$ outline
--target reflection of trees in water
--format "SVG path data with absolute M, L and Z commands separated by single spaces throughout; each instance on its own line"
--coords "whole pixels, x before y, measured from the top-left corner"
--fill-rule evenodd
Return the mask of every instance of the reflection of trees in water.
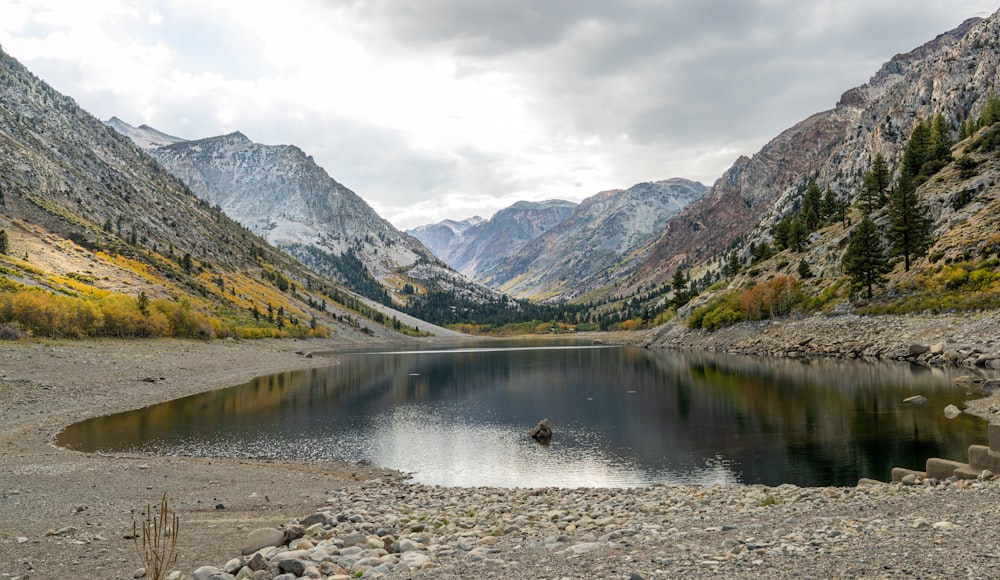
M 551 420 L 559 442 L 560 426 L 592 434 L 590 442 L 607 457 L 621 457 L 646 467 L 650 473 L 704 467 L 707 460 L 719 456 L 734 464 L 748 482 L 780 483 L 794 476 L 797 483 L 853 483 L 860 476 L 886 478 L 892 465 L 920 467 L 928 455 L 962 459 L 967 445 L 984 441 L 986 428 L 967 416 L 948 422 L 940 412 L 946 404 L 960 401 L 963 394 L 950 384 L 960 372 L 895 365 L 764 359 L 706 353 L 651 352 L 630 348 L 363 355 L 339 355 L 339 363 L 330 367 L 262 377 L 241 386 L 177 400 L 138 411 L 93 420 L 69 427 L 60 440 L 82 450 L 137 448 L 147 441 L 222 437 L 282 440 L 298 437 L 333 437 L 337 428 L 375 429 L 369 419 L 399 406 L 443 404 L 463 415 L 452 419 L 526 431 L 544 416 Z M 901 406 L 901 400 L 915 393 L 929 397 L 925 407 Z
M 727 456 L 737 460 L 748 480 L 771 481 L 760 466 L 758 449 L 768 449 L 782 456 L 768 458 L 768 463 L 785 462 L 788 468 L 809 478 L 804 484 L 835 481 L 848 484 L 862 476 L 886 479 L 893 465 L 920 467 L 928 456 L 939 456 L 963 459 L 968 445 L 984 441 L 986 429 L 980 420 L 965 416 L 950 423 L 941 413 L 944 406 L 961 400 L 964 394 L 950 383 L 962 372 L 896 364 L 770 359 L 690 353 L 665 353 L 660 362 L 667 368 L 686 368 L 689 374 L 681 380 L 700 395 L 695 397 L 704 407 L 694 412 L 717 418 L 729 416 L 732 423 L 717 425 L 718 431 L 690 439 L 692 445 L 700 445 L 708 449 L 726 448 L 727 439 L 740 439 L 743 445 L 729 446 Z M 929 397 L 925 407 L 903 406 L 902 399 L 917 392 Z

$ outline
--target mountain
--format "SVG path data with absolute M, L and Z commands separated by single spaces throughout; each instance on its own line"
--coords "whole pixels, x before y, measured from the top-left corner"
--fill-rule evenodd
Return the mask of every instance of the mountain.
M 708 188 L 703 184 L 685 179 L 675 178 L 663 181 L 640 183 L 624 190 L 605 191 L 588 198 L 574 208 L 568 217 L 527 244 L 514 255 L 487 269 L 482 267 L 477 270 L 477 280 L 516 296 L 554 302 L 571 300 L 610 284 L 607 272 L 660 232 L 668 221 L 687 205 L 701 198 Z
M 184 139 L 180 138 L 164 133 L 144 124 L 138 127 L 134 127 L 126 123 L 117 117 L 112 117 L 104 123 L 128 137 L 141 148 L 148 151 L 162 146 L 187 141 Z
M 433 293 L 456 294 L 473 301 L 496 300 L 499 294 L 469 281 L 447 267 L 414 238 L 399 231 L 381 217 L 360 197 L 328 175 L 309 155 L 293 145 L 265 145 L 253 142 L 240 132 L 227 135 L 165 144 L 148 150 L 150 154 L 197 195 L 269 242 L 285 250 L 318 273 L 336 278 L 353 290 L 379 302 L 405 305 Z
M 470 228 L 486 221 L 479 216 L 474 217 L 459 221 L 447 219 L 433 224 L 422 225 L 410 230 L 406 230 L 406 233 L 418 239 L 427 248 L 438 257 L 453 267 L 449 260 L 450 255 L 458 238 Z
M 47 336 L 134 335 L 219 336 L 331 335 L 343 338 L 398 337 L 391 319 L 344 289 L 325 280 L 200 199 L 146 153 L 30 73 L 26 68 L 0 49 L 0 228 L 4 242 L 0 259 L 0 324 L 12 332 L 10 324 Z
M 639 286 L 658 286 L 666 282 L 678 267 L 693 268 L 704 275 L 717 277 L 721 267 L 717 259 L 734 247 L 745 260 L 750 254 L 751 244 L 771 240 L 773 225 L 796 205 L 809 181 L 814 180 L 848 202 L 856 199 L 861 189 L 861 179 L 879 152 L 896 168 L 907 140 L 917 120 L 942 113 L 956 136 L 959 124 L 982 111 L 991 92 L 1000 84 L 1000 58 L 995 39 L 1000 37 L 1000 22 L 996 13 L 989 20 L 972 19 L 910 52 L 894 56 L 864 85 L 845 91 L 833 109 L 812 115 L 774 138 L 752 157 L 741 156 L 699 201 L 688 206 L 666 225 L 656 238 L 635 253 L 640 264 L 611 269 L 611 276 L 621 281 L 610 290 L 625 295 L 636 291 Z
M 569 216 L 577 204 L 559 199 L 539 202 L 521 201 L 499 211 L 491 219 L 468 228 L 450 239 L 447 245 L 441 248 L 439 256 L 459 272 L 477 281 L 488 279 L 490 273 L 514 256 L 526 245 L 559 224 Z

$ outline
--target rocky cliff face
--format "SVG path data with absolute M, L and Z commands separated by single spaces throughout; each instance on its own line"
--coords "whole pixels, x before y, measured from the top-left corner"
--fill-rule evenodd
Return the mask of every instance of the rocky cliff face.
M 683 208 L 705 194 L 706 186 L 689 180 L 676 178 L 664 181 L 641 183 L 628 189 L 602 192 L 585 200 L 563 221 L 529 243 L 514 256 L 488 269 L 480 268 L 477 279 L 516 296 L 553 301 L 571 300 L 609 283 L 608 273 L 615 265 L 660 232 L 668 221 Z
M 193 192 L 269 242 L 286 250 L 313 270 L 336 278 L 351 288 L 373 299 L 384 301 L 389 297 L 405 305 L 413 296 L 432 291 L 453 292 L 473 300 L 494 297 L 495 293 L 464 279 L 437 259 L 414 238 L 398 231 L 357 195 L 331 177 L 299 148 L 289 145 L 272 146 L 255 143 L 240 132 L 193 141 L 181 141 L 157 146 L 149 151 L 164 167 L 190 187 Z
M 1000 20 L 996 14 L 987 20 L 972 19 L 914 50 L 891 58 L 866 84 L 843 93 L 835 108 L 812 116 L 779 135 L 751 157 L 740 157 L 701 201 L 691 204 L 666 226 L 656 239 L 635 253 L 642 260 L 630 277 L 628 263 L 615 271 L 620 282 L 611 290 L 628 293 L 641 284 L 663 284 L 680 265 L 695 266 L 736 246 L 746 252 L 749 242 L 769 239 L 771 226 L 789 209 L 803 186 L 813 179 L 848 200 L 854 200 L 860 191 L 861 178 L 878 152 L 894 167 L 898 165 L 902 150 L 917 119 L 943 113 L 957 134 L 958 123 L 980 113 L 991 90 L 1000 82 L 1000 52 L 997 48 L 1000 37 Z

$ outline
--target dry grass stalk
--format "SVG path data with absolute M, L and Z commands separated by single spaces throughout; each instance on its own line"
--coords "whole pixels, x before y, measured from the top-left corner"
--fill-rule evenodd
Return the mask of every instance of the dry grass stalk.
M 176 513 L 168 513 L 168 495 L 164 492 L 158 515 L 153 515 L 151 506 L 147 503 L 146 518 L 141 524 L 141 546 L 139 542 L 139 524 L 133 520 L 133 541 L 147 577 L 153 580 L 164 580 L 169 570 L 178 560 L 177 541 L 179 529 L 179 519 Z

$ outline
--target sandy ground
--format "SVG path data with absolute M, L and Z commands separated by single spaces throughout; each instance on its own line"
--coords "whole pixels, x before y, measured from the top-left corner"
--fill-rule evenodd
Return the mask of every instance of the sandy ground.
M 363 466 L 101 455 L 69 451 L 52 446 L 53 437 L 65 426 L 82 419 L 140 407 L 204 391 L 239 384 L 264 374 L 336 364 L 334 359 L 302 354 L 338 346 L 324 341 L 116 341 L 104 341 L 0 343 L 0 578 L 130 578 L 140 563 L 129 535 L 149 502 L 155 506 L 165 492 L 181 520 L 179 569 L 189 569 L 237 555 L 248 532 L 258 527 L 275 526 L 313 513 L 334 490 L 347 490 L 373 478 L 396 478 L 399 474 Z M 986 418 L 994 417 L 989 408 L 1000 403 L 1000 396 L 974 402 L 969 410 Z
M 65 426 L 82 419 L 140 407 L 204 391 L 239 384 L 261 375 L 333 364 L 334 359 L 296 354 L 335 346 L 321 341 L 287 341 L 203 342 L 166 340 L 158 341 L 112 341 L 0 343 L 0 578 L 131 578 L 139 563 L 134 546 L 126 539 L 149 502 L 156 506 L 165 492 L 181 520 L 179 569 L 189 569 L 238 552 L 248 532 L 258 527 L 277 525 L 314 512 L 331 490 L 347 488 L 359 481 L 392 474 L 363 466 L 165 458 L 146 456 L 106 456 L 68 451 L 51 445 L 54 436 Z M 152 383 L 142 379 L 164 377 Z

